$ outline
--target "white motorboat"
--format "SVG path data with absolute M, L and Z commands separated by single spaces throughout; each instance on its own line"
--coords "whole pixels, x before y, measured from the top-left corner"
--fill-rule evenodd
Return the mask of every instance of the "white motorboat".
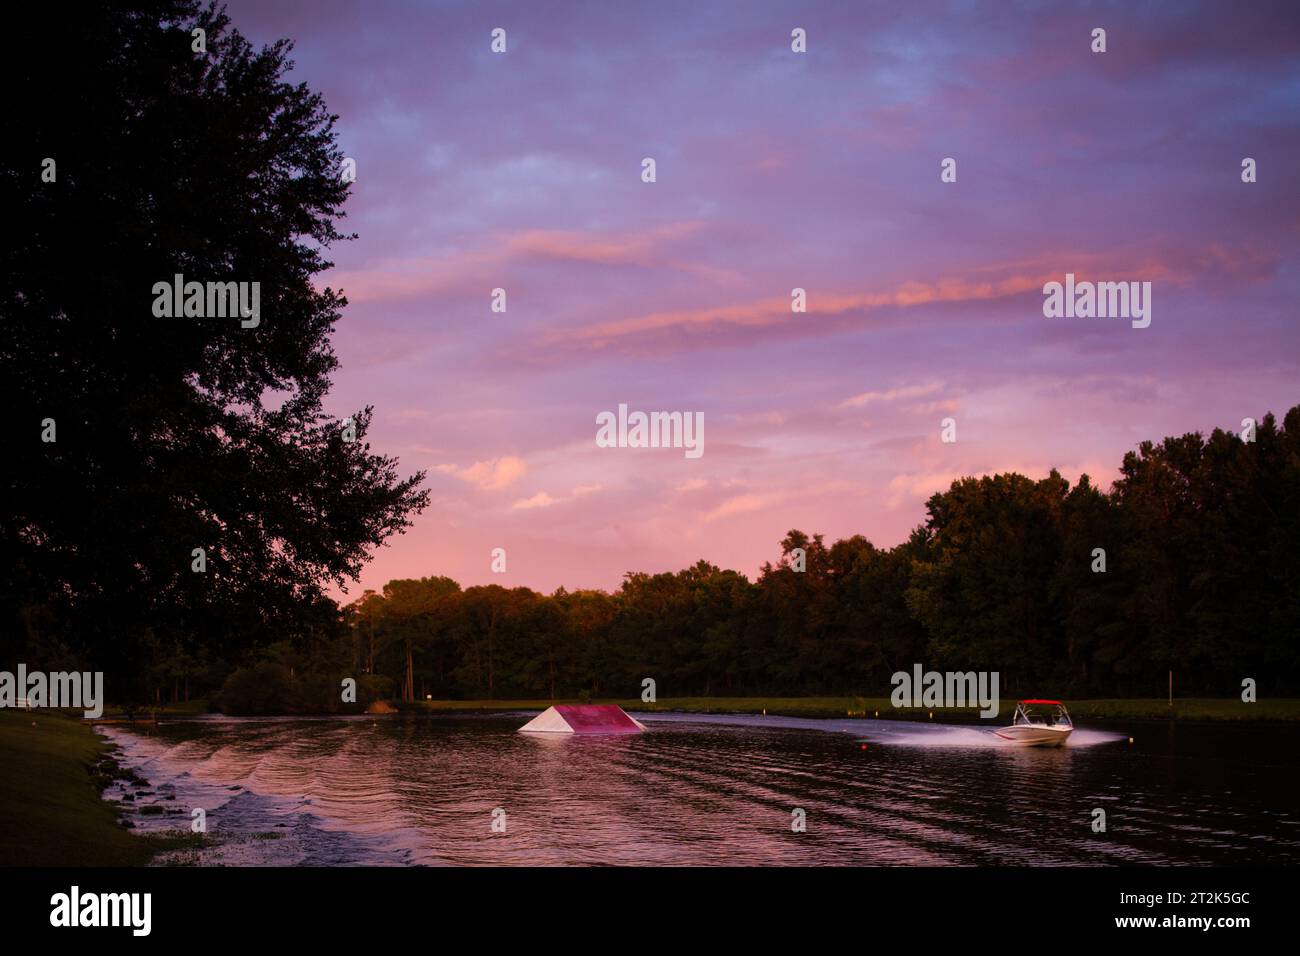
M 1060 746 L 1071 734 L 1073 726 L 1065 707 L 1060 701 L 1048 700 L 1021 700 L 1017 704 L 1012 726 L 994 731 L 995 735 L 1005 741 L 1017 746 Z

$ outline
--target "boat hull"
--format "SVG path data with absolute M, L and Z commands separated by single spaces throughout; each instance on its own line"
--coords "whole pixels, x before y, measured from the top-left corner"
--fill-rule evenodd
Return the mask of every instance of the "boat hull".
M 1061 728 L 1038 726 L 1015 725 L 994 731 L 996 736 L 1013 746 L 1028 746 L 1057 747 L 1062 745 L 1071 734 L 1073 728 Z

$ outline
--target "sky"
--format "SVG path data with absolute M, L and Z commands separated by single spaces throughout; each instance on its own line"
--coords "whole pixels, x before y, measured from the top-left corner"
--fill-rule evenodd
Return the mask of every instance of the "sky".
M 426 469 L 430 504 L 407 532 L 378 550 L 349 597 L 394 578 L 444 574 L 470 585 L 616 589 L 626 571 L 675 571 L 701 559 L 754 576 L 790 528 L 894 546 L 925 519 L 925 500 L 958 477 L 1010 471 L 1111 483 L 1124 454 L 1143 440 L 1228 427 L 1300 404 L 1300 8 L 1294 3 L 553 3 L 303 2 L 232 0 L 232 23 L 255 44 L 294 39 L 292 80 L 308 83 L 337 115 L 340 147 L 357 165 L 343 229 L 359 236 L 330 250 L 335 267 L 319 279 L 350 299 L 333 341 L 341 364 L 325 409 L 339 417 L 373 404 L 372 450 L 399 457 L 403 474 Z M 1124 319 L 1044 317 L 1044 283 L 1082 280 L 1151 282 L 1151 326 L 1140 330 Z M 597 414 L 628 408 L 704 414 L 704 450 L 597 447 Z M 792 289 L 806 289 L 807 312 L 791 311 Z M 506 573 L 492 572 L 492 549 L 506 549 Z M 807 53 L 791 51 L 793 29 L 806 30 Z M 1256 160 L 1257 182 L 1242 183 L 1244 157 Z M 494 28 L 506 30 L 506 53 L 490 50 Z M 956 182 L 941 181 L 943 159 L 956 159 Z M 506 289 L 506 312 L 491 311 L 494 288 Z M 1091 52 L 1096 27 L 1106 29 L 1106 52 Z M 656 160 L 656 182 L 642 181 L 644 158 Z M 956 442 L 942 441 L 943 419 L 954 419 Z

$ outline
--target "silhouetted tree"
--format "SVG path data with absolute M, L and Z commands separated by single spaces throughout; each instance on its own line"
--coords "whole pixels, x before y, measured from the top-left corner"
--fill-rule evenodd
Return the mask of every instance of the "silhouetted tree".
M 8 33 L 6 148 L 0 159 L 0 206 L 7 216 L 0 244 L 0 396 L 12 434 L 0 459 L 0 615 L 5 659 L 56 640 L 108 672 L 110 692 L 120 695 L 151 666 L 147 627 L 164 646 L 176 642 L 229 660 L 269 636 L 296 628 L 321 598 L 323 585 L 356 576 L 370 548 L 404 527 L 426 501 L 421 474 L 400 478 L 395 460 L 369 451 L 370 409 L 354 412 L 355 439 L 321 408 L 337 363 L 329 339 L 346 301 L 339 291 L 316 288 L 347 195 L 332 116 L 309 88 L 287 82 L 289 42 L 254 50 L 219 11 L 182 0 L 87 6 L 73 17 L 51 5 L 24 13 Z M 186 281 L 259 283 L 260 317 L 157 317 L 154 286 L 180 274 Z M 205 549 L 206 571 L 192 571 L 193 550 Z M 206 49 L 196 53 L 192 29 L 205 31 Z M 58 634 L 31 635 L 36 619 Z

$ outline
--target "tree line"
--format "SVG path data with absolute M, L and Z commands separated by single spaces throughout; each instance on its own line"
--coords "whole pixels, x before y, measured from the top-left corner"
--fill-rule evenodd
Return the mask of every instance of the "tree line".
M 927 501 L 925 521 L 895 548 L 878 548 L 861 534 L 827 543 L 822 535 L 792 529 L 754 580 L 702 560 L 678 572 L 626 574 L 620 589 L 537 592 L 526 587 L 462 586 L 445 576 L 393 580 L 343 606 L 317 593 L 290 615 L 267 615 L 224 642 L 203 642 L 196 633 L 153 626 L 120 635 L 142 667 L 134 681 L 116 681 L 118 695 L 149 703 L 213 694 L 231 712 L 340 711 L 340 680 L 358 680 L 358 707 L 372 700 L 636 697 L 649 677 L 660 696 L 792 695 L 885 696 L 893 673 L 919 664 L 938 670 L 997 670 L 1004 695 L 1161 696 L 1173 670 L 1179 695 L 1237 695 L 1245 678 L 1257 680 L 1260 695 L 1295 695 L 1300 687 L 1300 415 L 1298 405 L 1279 423 L 1268 414 L 1249 440 L 1223 430 L 1145 442 L 1125 456 L 1111 489 L 1103 492 L 1086 475 L 1073 485 L 1055 471 L 1037 480 L 1015 473 L 962 478 Z M 94 666 L 121 656 L 122 648 L 58 642 L 67 625 L 49 604 L 25 608 L 28 666 Z
M 461 586 L 445 576 L 395 580 L 345 606 L 314 644 L 279 645 L 275 653 L 301 670 L 367 675 L 373 689 L 407 701 L 426 697 L 467 699 L 637 697 L 647 676 L 661 695 L 888 695 L 891 674 L 920 663 L 933 670 L 998 670 L 1004 695 L 1161 696 L 1173 670 L 1180 695 L 1238 695 L 1244 677 L 1257 680 L 1260 694 L 1287 695 L 1300 689 L 1300 409 L 1297 405 L 1280 424 L 1266 415 L 1250 441 L 1221 430 L 1144 443 L 1125 456 L 1111 490 L 1101 491 L 1085 474 L 1074 486 L 1055 471 L 1037 480 L 1015 473 L 962 478 L 928 500 L 926 521 L 896 548 L 878 548 L 860 534 L 827 544 L 821 535 L 791 530 L 755 580 L 703 561 L 673 573 L 628 573 L 617 591 L 559 589 L 548 596 L 524 587 Z

